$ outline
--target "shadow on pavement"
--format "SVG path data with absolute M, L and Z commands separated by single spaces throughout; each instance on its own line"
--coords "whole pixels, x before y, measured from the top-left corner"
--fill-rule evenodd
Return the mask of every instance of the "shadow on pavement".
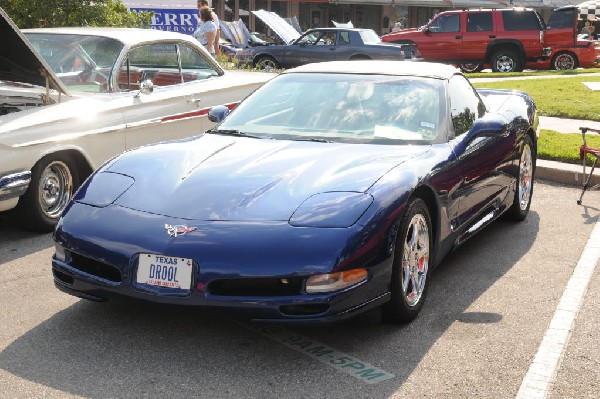
M 395 378 L 373 385 L 354 379 L 243 327 L 230 319 L 189 309 L 111 302 L 103 304 L 80 301 L 56 314 L 19 337 L 0 353 L 0 368 L 18 377 L 71 394 L 89 398 L 146 397 L 276 398 L 295 397 L 388 397 L 401 387 L 430 349 L 453 323 L 499 323 L 502 319 L 502 314 L 467 311 L 468 307 L 515 265 L 532 246 L 539 229 L 540 220 L 537 212 L 531 212 L 524 223 L 496 222 L 447 257 L 433 275 L 428 298 L 420 316 L 409 325 L 381 325 L 379 311 L 372 311 L 345 322 L 324 326 L 284 327 L 289 330 L 325 344 L 393 374 Z

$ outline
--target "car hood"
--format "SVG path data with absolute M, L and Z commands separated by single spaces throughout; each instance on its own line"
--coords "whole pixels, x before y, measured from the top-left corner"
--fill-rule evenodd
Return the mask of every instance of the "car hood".
M 429 146 L 401 146 L 329 143 L 243 138 L 206 134 L 198 138 L 144 147 L 125 154 L 102 170 L 132 177 L 135 183 L 113 203 L 127 208 L 172 217 L 195 220 L 264 221 L 286 221 L 299 206 L 311 196 L 322 193 L 341 192 L 365 192 L 387 172 L 408 159 L 429 150 Z
M 240 48 L 244 48 L 248 47 L 248 43 L 250 38 L 250 33 L 245 25 L 241 19 L 237 21 L 230 22 L 226 21 L 220 21 L 220 26 L 221 32 L 225 38 L 231 42 L 234 47 Z
M 70 94 L 65 86 L 54 73 L 45 61 L 35 50 L 31 44 L 1 7 L 0 10 L 0 37 L 2 37 L 3 44 L 0 48 L 0 80 L 29 84 L 44 87 L 48 87 L 68 95 Z
M 266 11 L 262 9 L 257 11 L 252 11 L 253 14 L 260 19 L 282 39 L 286 44 L 290 44 L 302 35 L 284 19 L 277 14 L 273 12 Z

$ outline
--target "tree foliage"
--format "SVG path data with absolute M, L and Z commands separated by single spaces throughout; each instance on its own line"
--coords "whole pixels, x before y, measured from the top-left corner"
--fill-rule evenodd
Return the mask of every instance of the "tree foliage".
M 43 27 L 88 26 L 123 27 L 140 27 L 149 26 L 152 13 L 146 12 L 137 13 L 129 11 L 125 5 L 119 0 L 0 0 L 0 5 L 20 29 Z

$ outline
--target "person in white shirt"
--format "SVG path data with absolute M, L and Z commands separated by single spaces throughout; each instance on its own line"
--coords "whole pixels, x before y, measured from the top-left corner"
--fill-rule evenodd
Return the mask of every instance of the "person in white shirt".
M 215 38 L 217 29 L 212 19 L 212 12 L 209 7 L 205 6 L 200 8 L 199 12 L 200 20 L 201 21 L 193 35 L 208 51 L 212 56 L 215 56 Z
M 220 53 L 219 47 L 220 31 L 220 22 L 218 17 L 216 13 L 211 9 L 212 16 L 212 20 L 215 25 L 216 29 L 216 34 L 214 43 L 214 47 L 215 55 L 219 55 Z M 209 0 L 198 0 L 197 4 L 199 9 L 202 7 L 210 7 L 208 1 Z

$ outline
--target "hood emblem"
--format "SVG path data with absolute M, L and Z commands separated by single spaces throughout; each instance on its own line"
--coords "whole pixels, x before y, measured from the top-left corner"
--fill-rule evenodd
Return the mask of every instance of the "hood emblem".
M 170 237 L 177 237 L 196 230 L 198 229 L 194 227 L 188 227 L 184 225 L 173 225 L 165 224 L 165 228 L 167 232 Z

